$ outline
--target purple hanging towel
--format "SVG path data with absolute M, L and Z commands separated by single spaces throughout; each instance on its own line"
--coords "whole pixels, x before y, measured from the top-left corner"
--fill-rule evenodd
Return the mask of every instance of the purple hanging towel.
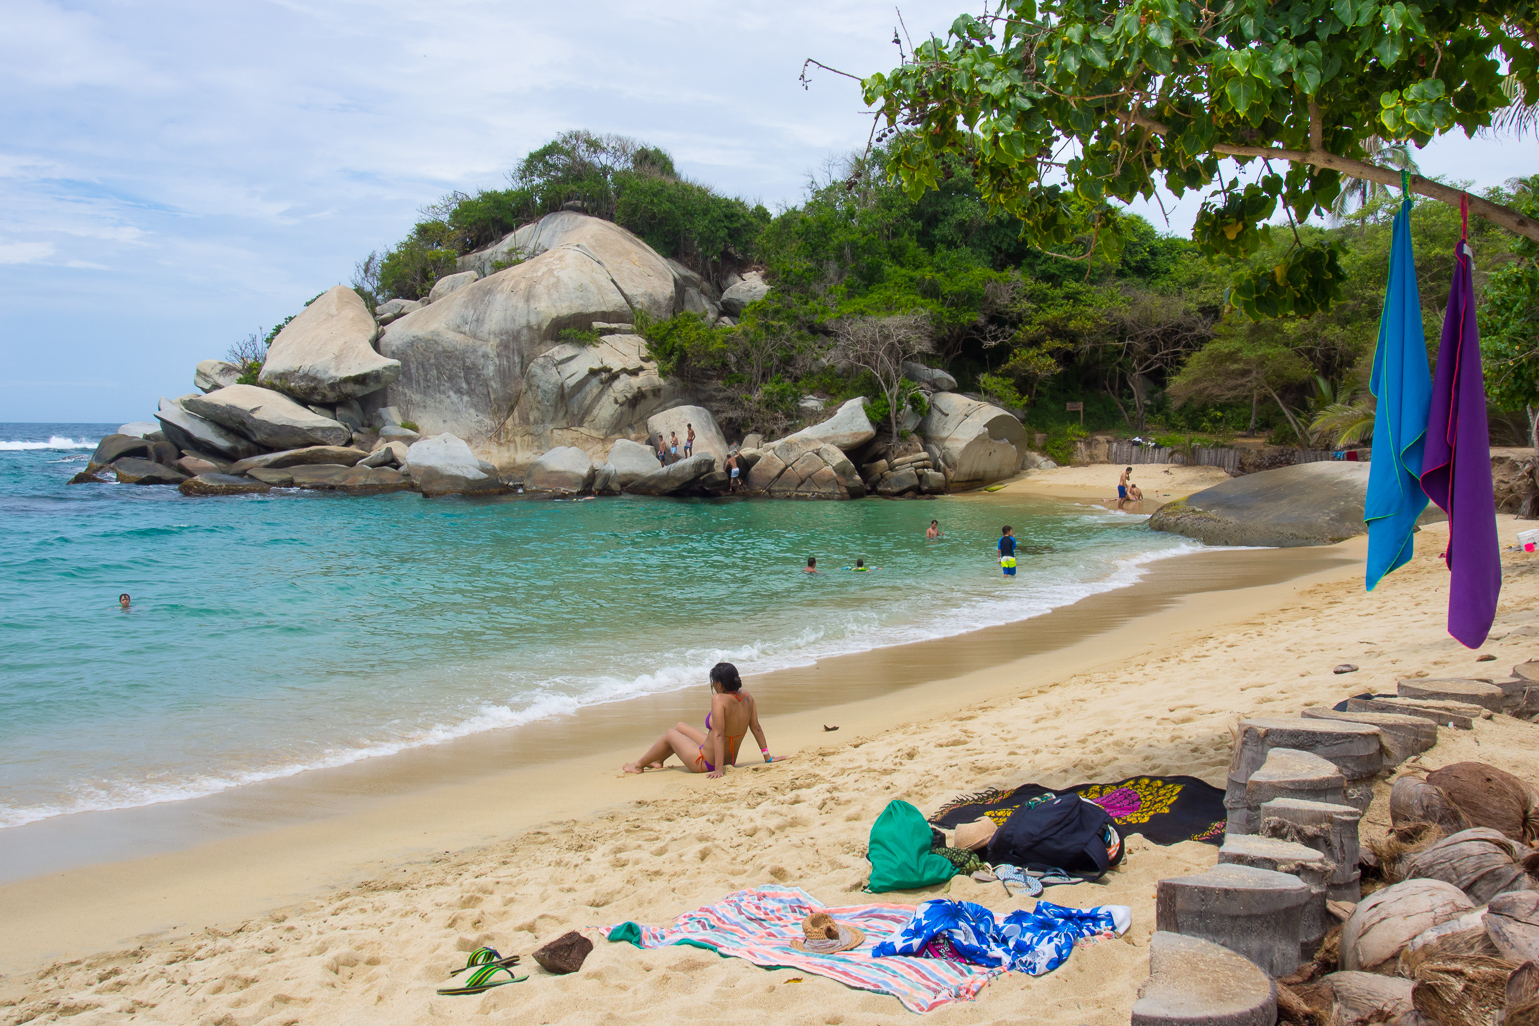
M 1485 640 L 1493 621 L 1501 585 L 1500 552 L 1496 526 L 1485 396 L 1472 279 L 1472 255 L 1467 243 L 1467 208 L 1466 231 L 1456 248 L 1456 262 L 1434 377 L 1421 483 L 1429 498 L 1448 514 L 1450 539 L 1444 557 L 1451 573 L 1447 631 L 1467 648 L 1478 648 Z

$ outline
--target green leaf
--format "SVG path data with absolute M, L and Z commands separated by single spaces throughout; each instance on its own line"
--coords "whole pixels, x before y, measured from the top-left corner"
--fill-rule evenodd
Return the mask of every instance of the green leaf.
M 1245 114 L 1250 105 L 1256 99 L 1261 87 L 1252 79 L 1247 77 L 1238 77 L 1232 79 L 1227 83 L 1225 88 L 1230 101 L 1238 113 Z

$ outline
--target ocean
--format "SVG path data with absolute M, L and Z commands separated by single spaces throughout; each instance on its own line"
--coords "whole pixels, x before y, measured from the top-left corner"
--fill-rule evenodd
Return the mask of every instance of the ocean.
M 746 674 L 809 664 L 817 659 L 1023 620 L 1140 579 L 1153 561 L 1202 548 L 1184 538 L 1148 531 L 1144 518 L 1071 504 L 992 496 L 911 501 L 807 502 L 620 498 L 556 502 L 520 497 L 425 500 L 412 492 L 361 498 L 305 492 L 190 500 L 171 488 L 104 484 L 66 486 L 113 424 L 0 424 L 0 766 L 0 829 L 75 813 L 176 801 L 571 713 L 587 706 L 699 685 L 714 662 L 729 659 Z M 1008 522 L 1022 545 L 1019 577 L 1003 579 L 993 547 Z M 941 520 L 944 538 L 929 543 L 923 533 L 931 517 Z M 817 556 L 821 574 L 802 573 L 808 555 Z M 849 572 L 858 557 L 874 569 Z

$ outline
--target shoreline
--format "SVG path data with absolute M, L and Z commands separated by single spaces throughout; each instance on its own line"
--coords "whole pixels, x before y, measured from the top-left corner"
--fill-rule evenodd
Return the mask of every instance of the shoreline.
M 185 801 L 122 810 L 76 814 L 9 829 L 0 904 L 13 928 L 0 950 L 0 972 L 13 972 L 44 959 L 82 954 L 157 934 L 173 936 L 290 903 L 383 866 L 497 841 L 502 836 L 570 815 L 594 815 L 616 803 L 705 782 L 674 768 L 621 782 L 619 766 L 676 719 L 698 720 L 704 699 L 691 690 L 597 706 L 551 721 L 461 738 L 453 742 Z M 1161 571 L 1030 619 L 947 637 L 829 658 L 808 666 L 747 678 L 766 710 L 765 726 L 777 755 L 886 731 L 918 714 L 944 715 L 955 710 L 958 686 L 974 699 L 978 679 L 1008 667 L 1042 687 L 1060 675 L 1148 649 L 1148 633 L 1159 638 L 1245 594 L 1253 602 L 1273 588 L 1343 572 L 1355 563 L 1349 543 L 1332 548 L 1195 552 L 1161 561 Z M 542 736 L 537 752 L 525 745 L 535 731 Z M 788 771 L 760 765 L 754 777 Z

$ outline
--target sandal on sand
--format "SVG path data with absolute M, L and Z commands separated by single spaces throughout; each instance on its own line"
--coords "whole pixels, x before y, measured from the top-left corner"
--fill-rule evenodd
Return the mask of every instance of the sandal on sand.
M 508 966 L 492 963 L 473 966 L 469 966 L 455 974 L 459 979 L 451 984 L 437 989 L 439 995 L 454 995 L 477 994 L 493 988 L 509 984 L 522 982 L 528 979 L 528 975 L 518 976 Z
M 494 948 L 482 946 L 471 952 L 468 957 L 466 967 L 471 968 L 481 965 L 495 965 L 507 967 L 517 964 L 522 956 L 516 954 L 504 957 Z

